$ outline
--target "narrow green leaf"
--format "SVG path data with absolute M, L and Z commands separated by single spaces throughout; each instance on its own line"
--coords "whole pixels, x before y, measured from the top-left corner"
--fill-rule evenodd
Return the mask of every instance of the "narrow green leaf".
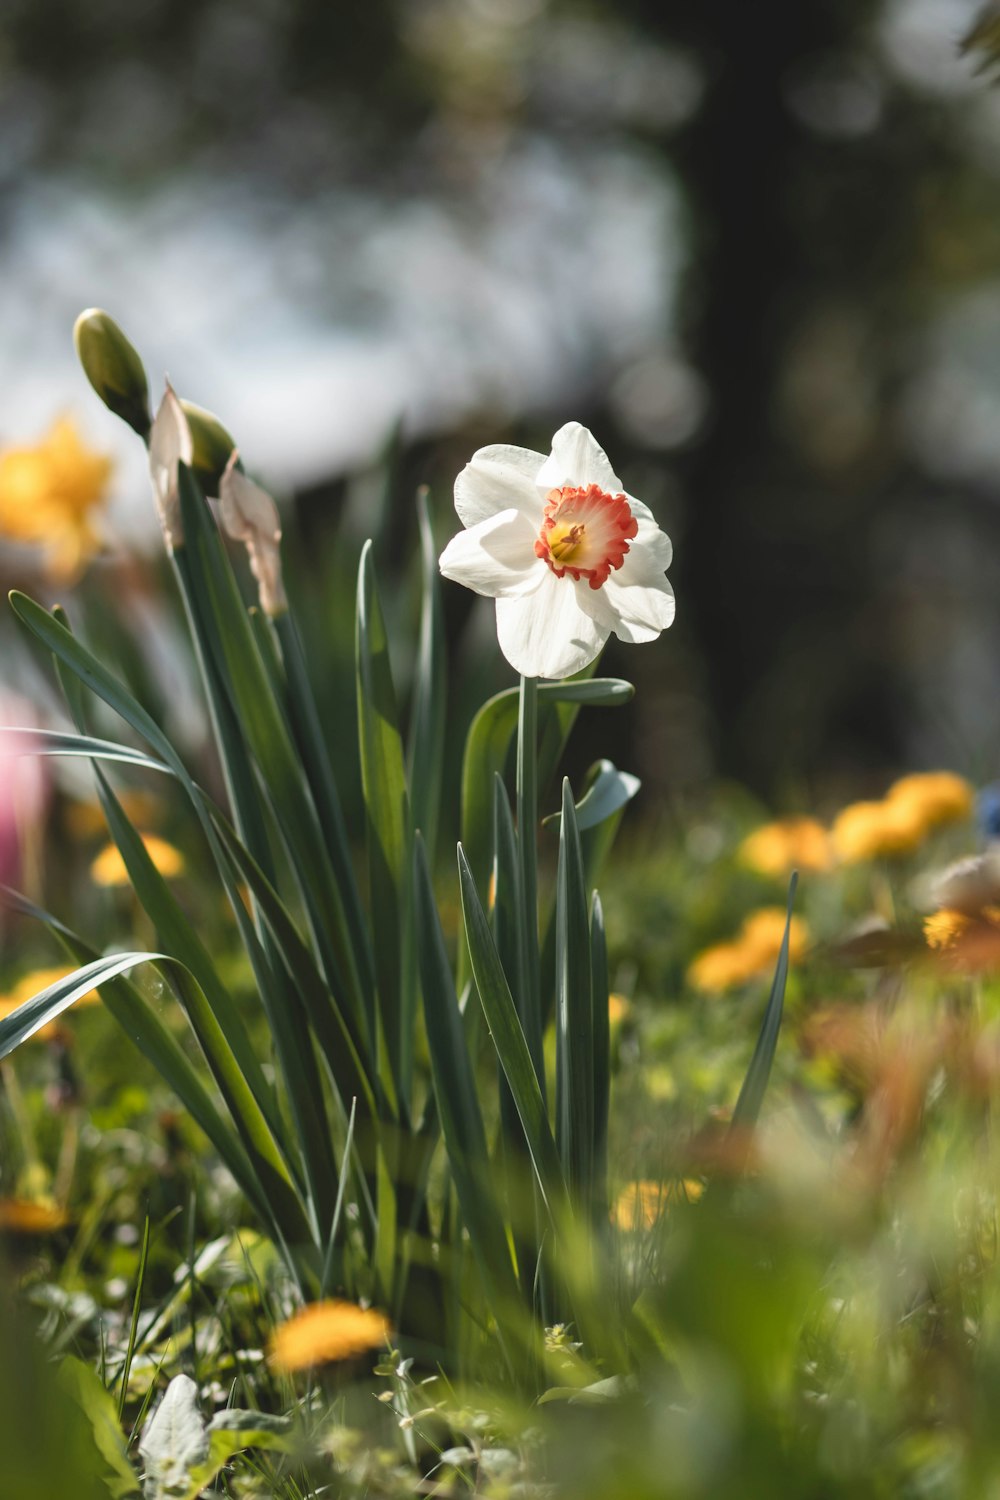
M 126 745 L 85 735 L 29 728 L 17 728 L 4 726 L 4 750 L 7 755 L 47 755 L 76 756 L 115 761 L 162 773 L 174 774 L 173 769 L 162 761 Z
M 593 1189 L 593 1217 L 595 1226 L 602 1231 L 608 1222 L 608 1132 L 610 1101 L 610 1032 L 608 963 L 603 911 L 598 893 L 594 891 L 591 899 L 590 922 L 590 942 L 593 1030 L 594 1150 Z
M 385 626 L 375 580 L 371 542 L 362 551 L 358 580 L 356 645 L 358 722 L 363 794 L 365 804 L 375 968 L 381 1019 L 391 1073 L 402 1105 L 408 1104 L 412 1057 L 414 994 L 409 953 L 410 935 L 410 820 L 406 775 Z
M 142 1295 L 149 1252 L 150 1230 L 150 1221 L 147 1213 L 145 1220 L 137 1273 L 128 1341 L 120 1377 L 120 1387 L 117 1406 L 118 1424 L 122 1422 L 127 1398 L 129 1377 L 135 1352 L 139 1318 L 142 1302 Z
M 436 908 L 426 856 L 419 833 L 415 836 L 414 883 L 418 956 L 434 1087 L 449 1164 L 462 1214 L 501 1340 L 513 1366 L 518 1361 L 506 1341 L 514 1327 L 514 1311 L 518 1302 L 517 1286 L 504 1226 L 491 1185 L 487 1141 L 459 1007 Z
M 565 1214 L 565 1184 L 536 1071 L 524 1033 L 468 862 L 459 844 L 458 859 L 462 906 L 476 987 L 501 1067 L 513 1096 L 535 1172 L 557 1237 Z
M 794 899 L 798 878 L 796 871 L 790 877 L 785 928 L 768 1001 L 754 1052 L 733 1113 L 730 1130 L 746 1132 L 752 1130 L 758 1118 L 770 1075 L 780 1030 L 789 959 L 789 939 Z
M 462 842 L 481 896 L 485 900 L 490 870 L 492 822 L 492 787 L 494 774 L 504 774 L 518 719 L 519 689 L 513 688 L 491 697 L 478 711 L 468 731 L 463 760 L 461 800 Z M 575 717 L 576 708 L 586 705 L 612 707 L 626 704 L 634 694 L 633 686 L 622 679 L 596 678 L 536 684 L 540 715 L 550 705 L 568 705 Z M 557 739 L 561 748 L 565 741 L 565 721 L 560 718 Z M 544 785 L 547 779 L 546 765 L 540 762 L 538 785 Z M 541 762 L 551 758 L 543 753 Z
M 610 760 L 602 759 L 589 768 L 584 779 L 584 791 L 575 808 L 578 828 L 581 834 L 619 813 L 641 788 L 641 780 L 630 773 L 619 771 Z M 558 811 L 543 820 L 545 826 L 558 825 L 562 814 Z
M 422 486 L 417 492 L 417 507 L 421 542 L 422 606 L 408 749 L 409 784 L 411 789 L 413 825 L 422 831 L 430 864 L 433 868 L 439 812 L 444 745 L 446 696 L 444 631 L 438 559 L 429 513 L 427 488 Z
M 559 1153 L 571 1190 L 586 1202 L 590 1196 L 593 1178 L 594 1119 L 594 1085 L 593 1010 L 590 937 L 582 855 L 569 779 L 564 779 L 556 899 L 556 1045 L 557 1079 L 556 1116 Z
M 116 1021 L 157 1070 L 191 1116 L 204 1132 L 241 1188 L 263 1217 L 269 1217 L 266 1198 L 248 1157 L 232 1130 L 223 1120 L 202 1081 L 173 1036 L 131 984 L 124 978 L 103 983 L 101 990 L 104 1005 Z M 11 910 L 40 921 L 52 930 L 78 964 L 96 961 L 97 955 L 80 937 L 49 913 L 7 887 L 0 887 L 0 897 Z

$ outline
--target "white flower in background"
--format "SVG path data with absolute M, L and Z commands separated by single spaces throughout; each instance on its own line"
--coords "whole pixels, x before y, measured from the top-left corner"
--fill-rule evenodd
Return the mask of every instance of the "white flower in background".
M 151 428 L 149 442 L 149 466 L 157 512 L 168 548 L 172 550 L 184 542 L 178 488 L 178 461 L 192 464 L 193 448 L 190 430 L 180 403 L 168 381 L 164 395 Z
M 485 596 L 495 598 L 499 644 L 506 659 L 522 676 L 560 679 L 579 671 L 596 657 L 612 632 L 628 643 L 654 640 L 674 619 L 674 597 L 665 575 L 673 549 L 646 506 L 626 493 L 592 434 L 578 423 L 568 423 L 555 434 L 549 457 L 518 447 L 495 445 L 479 450 L 455 481 L 455 507 L 465 529 L 452 539 L 440 558 L 441 573 Z
M 272 497 L 237 468 L 238 452 L 234 449 L 222 477 L 220 488 L 220 513 L 224 528 L 231 538 L 243 542 L 246 547 L 251 571 L 258 582 L 261 609 L 272 618 L 288 609 L 283 582 L 279 545 L 282 536 L 277 508 Z

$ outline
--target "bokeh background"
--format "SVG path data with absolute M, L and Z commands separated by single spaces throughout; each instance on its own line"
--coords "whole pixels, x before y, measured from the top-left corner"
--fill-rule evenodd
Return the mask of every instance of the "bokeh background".
M 357 538 L 375 529 L 385 575 L 405 579 L 414 543 L 413 488 L 430 480 L 442 543 L 451 530 L 450 481 L 476 445 L 506 439 L 541 448 L 565 419 L 587 422 L 675 540 L 676 625 L 657 645 L 605 657 L 639 685 L 636 707 L 615 723 L 613 753 L 663 799 L 688 799 L 721 775 L 782 806 L 883 787 L 900 768 L 943 763 L 985 782 L 1000 772 L 1000 93 L 959 44 L 976 16 L 974 0 L 699 0 L 374 0 L 330 6 L 321 0 L 7 0 L 0 19 L 0 442 L 32 442 L 64 410 L 116 465 L 107 551 L 79 584 L 127 619 L 175 717 L 189 711 L 170 630 L 121 560 L 159 548 L 139 444 L 92 398 L 73 356 L 69 330 L 82 306 L 107 306 L 159 376 L 225 419 L 251 468 L 284 500 L 291 558 L 347 557 L 339 573 L 302 577 L 318 627 L 348 622 Z M 447 605 L 459 681 L 506 683 L 510 674 L 488 649 L 491 612 L 449 586 Z M 3 583 L 53 593 L 28 549 L 4 548 Z M 6 631 L 4 685 L 37 698 L 32 667 Z M 388 490 L 379 467 L 389 445 L 395 454 Z

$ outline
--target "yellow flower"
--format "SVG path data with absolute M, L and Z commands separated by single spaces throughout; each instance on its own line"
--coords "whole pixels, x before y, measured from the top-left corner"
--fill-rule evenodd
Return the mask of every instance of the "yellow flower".
M 99 885 L 107 887 L 127 886 L 130 882 L 123 858 L 115 844 L 108 844 L 95 858 L 91 865 L 91 878 Z M 175 847 L 156 835 L 144 834 L 141 839 L 158 872 L 168 879 L 179 875 L 184 869 L 183 857 Z
M 367 1350 L 386 1345 L 391 1325 L 382 1313 L 341 1300 L 325 1300 L 303 1308 L 275 1329 L 270 1346 L 269 1360 L 278 1369 L 286 1373 L 353 1357 Z
M 679 1181 L 638 1180 L 627 1185 L 619 1195 L 612 1209 L 612 1221 L 618 1229 L 628 1231 L 653 1227 L 671 1203 L 684 1202 L 697 1202 L 704 1192 L 704 1184 L 696 1178 L 686 1178 Z
M 609 1023 L 612 1028 L 622 1023 L 631 1013 L 631 1003 L 625 996 L 615 993 L 610 993 L 608 1002 L 609 1016 Z
M 756 959 L 756 970 L 771 967 L 777 960 L 783 938 L 786 921 L 786 910 L 776 906 L 762 908 L 748 915 L 743 923 L 738 936 L 738 943 L 748 954 Z M 803 919 L 793 915 L 789 927 L 789 958 L 794 961 L 803 958 L 809 944 L 809 930 Z
M 98 548 L 99 540 L 92 518 L 105 504 L 113 461 L 89 449 L 82 443 L 76 425 L 68 416 L 57 419 L 46 436 L 35 446 L 11 447 L 0 452 L 0 537 L 43 547 L 47 568 L 57 580 L 71 580 Z
M 16 1234 L 33 1235 L 53 1233 L 65 1228 L 69 1222 L 69 1215 L 49 1200 L 2 1198 L 0 1202 L 0 1230 Z
M 698 954 L 687 969 L 687 982 L 696 990 L 703 993 L 717 993 L 746 983 L 755 974 L 755 962 L 752 954 L 739 943 L 725 943 L 712 946 Z
M 972 786 L 963 778 L 952 772 L 940 771 L 908 775 L 895 782 L 886 796 L 889 803 L 908 806 L 914 814 L 921 818 L 926 830 L 951 822 L 967 819 L 972 813 L 975 795 Z
M 862 862 L 882 857 L 893 858 L 911 853 L 922 843 L 928 827 L 919 808 L 908 797 L 897 800 L 861 801 L 845 807 L 834 820 L 831 835 L 834 848 L 840 860 L 848 864 Z
M 24 976 L 5 994 L 0 996 L 0 1020 L 5 1019 L 25 1003 L 43 990 L 74 971 L 67 967 L 52 967 L 32 971 Z M 31 1040 L 49 1040 L 57 1034 L 59 1024 L 56 1019 L 47 1023 L 32 1035 Z M 85 992 L 74 1004 L 87 1006 L 100 1003 L 100 995 L 96 988 Z
M 716 993 L 744 984 L 754 977 L 773 968 L 780 951 L 786 920 L 786 911 L 779 907 L 766 907 L 749 914 L 744 921 L 735 941 L 713 946 L 698 955 L 687 969 L 687 981 L 694 989 L 706 993 Z M 800 959 L 808 948 L 810 937 L 807 926 L 801 918 L 792 916 L 789 932 L 789 956 L 792 961 Z
M 819 871 L 828 869 L 831 863 L 829 835 L 821 823 L 811 817 L 796 817 L 776 821 L 761 826 L 744 839 L 739 847 L 738 856 L 745 865 L 763 875 L 776 877 L 787 875 L 793 869 Z
M 105 833 L 107 826 L 103 811 L 99 803 L 95 801 L 74 799 L 65 806 L 64 819 L 67 830 L 74 839 L 87 839 Z M 164 804 L 155 794 L 143 789 L 129 789 L 119 793 L 119 802 L 133 824 L 149 824 L 160 820 Z
M 960 912 L 947 909 L 943 909 L 930 915 L 924 919 L 923 929 L 927 946 L 934 950 L 945 951 L 953 947 L 961 935 L 972 926 L 972 918 Z

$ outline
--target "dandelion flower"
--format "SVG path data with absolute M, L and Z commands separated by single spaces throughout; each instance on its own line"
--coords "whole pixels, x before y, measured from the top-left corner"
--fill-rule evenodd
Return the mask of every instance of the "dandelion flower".
M 465 529 L 451 540 L 439 560 L 443 575 L 495 600 L 499 645 L 508 662 L 525 677 L 562 678 L 581 670 L 597 656 L 612 632 L 628 643 L 652 641 L 673 621 L 675 599 L 664 574 L 671 560 L 672 546 L 645 505 L 625 493 L 605 454 L 587 429 L 574 421 L 555 433 L 550 455 L 498 444 L 479 450 L 455 481 L 455 507 Z
M 106 887 L 117 887 L 130 885 L 130 881 L 123 857 L 114 844 L 108 844 L 94 859 L 90 868 L 91 877 L 96 884 Z M 165 840 L 153 834 L 143 834 L 142 840 L 146 850 L 159 873 L 168 879 L 178 876 L 184 869 L 183 857 L 177 849 Z
M 618 1026 L 630 1016 L 632 1008 L 631 1003 L 626 996 L 616 993 L 610 993 L 608 1003 L 609 1023 L 611 1027 Z
M 753 831 L 739 846 L 738 856 L 743 864 L 763 875 L 777 877 L 785 876 L 793 870 L 820 871 L 828 869 L 832 861 L 829 835 L 821 823 L 811 817 L 796 817 L 770 822 Z
M 927 826 L 921 811 L 907 797 L 896 801 L 861 801 L 845 807 L 835 819 L 831 831 L 831 839 L 837 856 L 843 863 L 852 864 L 880 858 L 895 858 L 909 854 L 918 848 L 926 836 Z
M 974 810 L 975 794 L 971 784 L 955 773 L 940 771 L 908 775 L 895 782 L 886 796 L 890 804 L 905 805 L 921 820 L 927 830 L 952 822 L 968 819 Z
M 42 548 L 47 569 L 56 581 L 71 581 L 98 549 L 101 541 L 94 521 L 106 503 L 113 460 L 86 447 L 72 418 L 60 417 L 37 445 L 9 447 L 0 453 L 0 536 Z
M 383 1314 L 341 1300 L 325 1300 L 303 1308 L 275 1329 L 270 1346 L 270 1361 L 279 1370 L 288 1373 L 327 1363 L 348 1359 L 368 1350 L 386 1345 L 391 1327 Z

